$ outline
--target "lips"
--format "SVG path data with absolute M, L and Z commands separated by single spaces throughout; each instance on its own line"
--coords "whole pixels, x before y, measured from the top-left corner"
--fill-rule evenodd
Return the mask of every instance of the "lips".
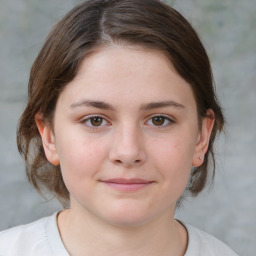
M 122 191 L 135 191 L 140 190 L 152 184 L 154 182 L 142 179 L 135 178 L 131 179 L 115 178 L 113 179 L 109 179 L 101 181 L 102 182 L 106 185 L 114 189 Z

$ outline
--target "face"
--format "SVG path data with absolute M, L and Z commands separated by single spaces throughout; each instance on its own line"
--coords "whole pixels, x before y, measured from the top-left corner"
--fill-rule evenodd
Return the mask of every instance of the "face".
M 48 160 L 54 164 L 60 163 L 64 181 L 70 193 L 71 209 L 81 213 L 89 214 L 99 220 L 116 225 L 138 225 L 164 217 L 170 218 L 174 213 L 176 202 L 183 192 L 188 181 L 192 165 L 197 166 L 203 163 L 200 159 L 206 151 L 212 125 L 212 121 L 208 119 L 203 120 L 201 130 L 198 126 L 196 103 L 190 85 L 179 76 L 163 53 L 132 46 L 112 46 L 99 50 L 86 58 L 74 80 L 68 84 L 60 95 L 57 102 L 54 120 L 54 131 L 44 124 L 37 121 Z

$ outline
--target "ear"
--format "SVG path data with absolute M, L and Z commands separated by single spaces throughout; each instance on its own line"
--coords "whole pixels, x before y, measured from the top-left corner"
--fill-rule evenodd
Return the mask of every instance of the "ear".
M 204 155 L 206 154 L 209 144 L 210 136 L 213 128 L 214 122 L 214 113 L 212 109 L 208 109 L 206 112 L 206 116 L 203 120 L 202 122 L 202 126 L 199 134 L 194 153 L 192 164 L 194 167 L 198 167 L 203 164 L 204 159 Z
M 59 165 L 59 159 L 56 147 L 55 138 L 54 134 L 51 127 L 43 121 L 43 116 L 40 112 L 35 115 L 35 119 L 37 127 L 41 136 L 42 141 L 46 157 L 47 157 L 48 161 L 54 165 Z

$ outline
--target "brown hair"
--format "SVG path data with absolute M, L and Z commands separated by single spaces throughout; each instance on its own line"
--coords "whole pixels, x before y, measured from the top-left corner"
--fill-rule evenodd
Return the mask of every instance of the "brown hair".
M 28 89 L 28 101 L 27 106 L 20 120 L 17 136 L 18 149 L 26 161 L 26 171 L 29 180 L 38 191 L 42 192 L 41 188 L 46 188 L 63 203 L 69 202 L 69 193 L 63 181 L 59 166 L 54 166 L 47 161 L 42 144 L 41 138 L 35 122 L 35 115 L 39 112 L 44 116 L 44 122 L 52 124 L 54 111 L 58 97 L 63 89 L 76 75 L 81 63 L 86 57 L 90 53 L 100 46 L 112 43 L 127 43 L 140 45 L 144 47 L 163 51 L 170 60 L 179 74 L 191 85 L 197 105 L 199 121 L 206 116 L 206 109 L 212 109 L 215 114 L 215 122 L 211 136 L 208 150 L 205 156 L 204 163 L 199 167 L 192 169 L 191 178 L 188 189 L 193 195 L 197 195 L 205 186 L 209 170 L 211 156 L 213 172 L 215 168 L 213 145 L 217 133 L 222 130 L 224 120 L 220 106 L 214 92 L 214 87 L 210 63 L 206 52 L 197 34 L 186 19 L 174 9 L 158 0 L 90 0 L 82 3 L 72 10 L 60 21 L 56 25 L 50 33 L 43 47 L 33 65 L 31 71 Z

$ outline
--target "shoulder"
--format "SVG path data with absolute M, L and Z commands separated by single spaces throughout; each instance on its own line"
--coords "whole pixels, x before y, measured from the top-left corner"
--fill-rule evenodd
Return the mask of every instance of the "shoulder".
M 183 224 L 186 228 L 188 232 L 188 236 L 189 238 L 187 251 L 185 255 L 186 256 L 197 256 L 201 255 L 214 256 L 239 256 L 234 252 L 225 244 L 221 241 L 209 234 L 192 226 L 187 224 Z
M 20 256 L 24 255 L 28 256 L 37 255 L 51 255 L 50 248 L 48 244 L 47 230 L 47 226 L 52 222 L 56 221 L 56 214 L 53 215 L 26 225 L 19 226 L 0 232 L 0 255 L 9 256 Z

